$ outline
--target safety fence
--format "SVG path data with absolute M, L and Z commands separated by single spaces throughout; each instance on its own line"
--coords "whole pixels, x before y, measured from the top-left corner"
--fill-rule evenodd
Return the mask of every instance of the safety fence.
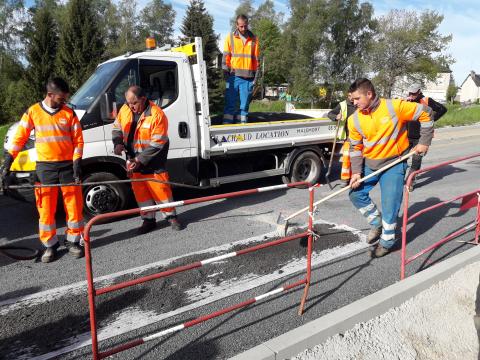
M 93 360 L 101 359 L 175 332 L 182 330 L 233 311 L 250 305 L 271 296 L 285 292 L 304 284 L 304 289 L 298 312 L 299 316 L 303 313 L 305 302 L 308 295 L 311 277 L 311 268 L 312 246 L 314 234 L 313 224 L 314 198 L 314 188 L 308 182 L 297 182 L 289 184 L 271 186 L 197 198 L 133 209 L 97 215 L 88 222 L 84 231 L 86 270 L 87 280 Z M 120 217 L 156 211 L 170 207 L 177 207 L 217 200 L 232 198 L 259 193 L 296 187 L 303 187 L 307 186 L 309 190 L 309 205 L 307 230 L 303 232 L 240 250 L 167 270 L 139 278 L 100 288 L 95 287 L 93 276 L 90 230 L 95 223 Z M 306 266 L 306 273 L 305 278 L 289 284 L 234 305 L 200 317 L 142 338 L 128 342 L 99 353 L 97 333 L 97 327 L 95 299 L 98 296 L 153 280 L 167 277 L 182 272 L 194 269 L 226 259 L 251 253 L 255 251 L 278 245 L 305 237 L 308 238 Z
M 408 177 L 405 186 L 404 195 L 403 216 L 402 237 L 401 260 L 401 267 L 400 276 L 402 281 L 405 277 L 406 265 L 423 255 L 449 241 L 475 228 L 474 242 L 470 243 L 478 245 L 479 241 L 480 227 L 480 188 L 474 191 L 462 194 L 428 207 L 409 215 L 409 202 L 410 194 L 408 190 L 414 179 L 418 174 L 428 172 L 456 163 L 478 157 L 480 157 L 480 153 L 474 154 L 428 167 L 412 172 Z M 417 253 L 407 258 L 407 226 L 408 222 L 413 220 L 422 215 L 434 210 L 452 203 L 461 200 L 460 211 L 464 211 L 473 207 L 477 208 L 475 219 L 474 221 L 459 229 Z

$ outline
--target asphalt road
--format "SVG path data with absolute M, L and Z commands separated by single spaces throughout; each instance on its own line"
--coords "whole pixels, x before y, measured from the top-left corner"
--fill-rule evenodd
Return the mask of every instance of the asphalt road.
M 367 228 L 363 218 L 353 208 L 345 194 L 331 200 L 320 207 L 316 219 L 320 237 L 315 244 L 313 263 L 312 284 L 304 316 L 296 315 L 302 288 L 268 298 L 242 310 L 238 310 L 185 330 L 159 338 L 114 356 L 119 359 L 225 359 L 385 287 L 399 280 L 399 251 L 380 259 L 371 259 L 362 234 Z M 98 287 L 230 252 L 265 241 L 275 236 L 277 213 L 288 214 L 307 205 L 308 190 L 293 189 L 179 208 L 179 214 L 186 227 L 182 232 L 173 232 L 162 221 L 157 231 L 138 237 L 135 232 L 140 222 L 136 216 L 92 228 L 94 271 Z M 163 330 L 200 316 L 254 297 L 302 278 L 305 270 L 305 241 L 297 241 L 208 265 L 182 274 L 125 289 L 98 298 L 97 311 L 102 349 Z M 85 261 L 72 258 L 63 250 L 60 259 L 50 265 L 32 261 L 21 262 L 8 259 L 0 254 L 1 287 L 0 292 L 0 359 L 81 359 L 90 357 L 88 304 L 86 298 Z M 443 168 L 421 176 L 411 198 L 410 211 L 414 211 L 459 194 L 478 189 L 480 174 L 480 158 Z M 415 252 L 474 220 L 474 211 L 460 212 L 458 201 L 414 220 L 408 229 L 409 253 Z M 0 197 L 0 244 L 37 246 L 37 215 L 34 205 Z M 480 126 L 437 130 L 432 148 L 424 162 L 426 166 L 479 151 Z M 422 257 L 409 266 L 408 273 L 413 273 L 466 249 L 472 245 L 451 241 L 432 253 Z M 176 192 L 176 199 L 278 184 L 280 180 L 276 178 L 238 184 L 204 192 Z M 316 190 L 316 199 L 331 193 L 326 186 Z M 62 235 L 64 222 L 60 213 L 56 222 Z M 303 226 L 307 220 L 305 216 L 297 218 L 298 227 Z M 472 240 L 471 232 L 457 240 Z M 379 202 L 378 189 L 372 196 Z

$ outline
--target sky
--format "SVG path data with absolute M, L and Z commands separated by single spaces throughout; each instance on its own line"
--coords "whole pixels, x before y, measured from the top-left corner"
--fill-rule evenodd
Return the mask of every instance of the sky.
M 452 35 L 453 39 L 445 53 L 450 54 L 456 61 L 451 67 L 457 85 L 460 86 L 472 69 L 480 74 L 480 47 L 478 43 L 480 36 L 480 18 L 478 14 L 478 0 L 420 0 L 410 0 L 406 1 L 392 0 L 370 0 L 375 12 L 375 16 L 385 15 L 390 9 L 425 10 L 435 10 L 445 17 L 439 28 L 439 32 L 443 35 Z M 214 31 L 221 35 L 221 42 L 230 29 L 230 19 L 233 15 L 236 7 L 235 2 L 228 0 L 204 0 L 207 11 L 214 17 Z M 189 0 L 172 0 L 170 2 L 176 12 L 175 32 L 178 33 Z M 289 13 L 288 0 L 274 0 L 276 10 L 283 12 L 287 18 Z M 253 4 L 257 8 L 264 0 L 254 0 Z M 146 4 L 148 0 L 140 0 L 139 4 Z
M 385 15 L 390 9 L 427 10 L 436 10 L 445 17 L 439 28 L 439 32 L 444 35 L 453 35 L 453 40 L 445 50 L 445 54 L 450 54 L 456 61 L 451 67 L 457 85 L 460 86 L 472 69 L 480 74 L 480 47 L 478 43 L 480 36 L 480 18 L 478 14 L 478 8 L 479 0 L 402 0 L 370 0 L 375 12 L 375 16 Z M 206 9 L 214 19 L 214 31 L 220 35 L 221 43 L 220 48 L 222 48 L 223 40 L 230 30 L 230 19 L 233 15 L 237 6 L 233 0 L 204 0 Z M 175 25 L 175 34 L 178 35 L 181 23 L 190 0 L 163 0 L 167 3 L 171 3 L 176 12 Z M 276 10 L 285 14 L 285 20 L 289 15 L 288 0 L 274 0 Z M 140 9 L 150 0 L 137 0 Z M 264 0 L 253 0 L 254 7 L 258 7 Z M 26 0 L 27 6 L 34 0 Z

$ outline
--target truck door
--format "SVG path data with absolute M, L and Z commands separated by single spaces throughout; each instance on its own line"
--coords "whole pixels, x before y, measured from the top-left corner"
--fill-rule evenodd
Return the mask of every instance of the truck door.
M 187 110 L 186 91 L 182 72 L 184 67 L 180 67 L 177 58 L 172 58 L 172 60 L 140 59 L 139 66 L 139 71 L 140 85 L 146 92 L 148 98 L 162 108 L 168 118 L 169 124 L 168 134 L 170 143 L 168 157 L 168 169 L 172 180 L 191 183 L 196 182 L 197 174 L 196 164 L 197 162 L 195 149 L 192 149 L 192 134 L 195 134 L 196 129 L 192 129 L 190 124 Z

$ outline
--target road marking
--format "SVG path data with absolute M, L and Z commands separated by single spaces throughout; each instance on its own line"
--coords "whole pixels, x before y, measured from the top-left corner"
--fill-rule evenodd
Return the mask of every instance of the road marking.
M 191 303 L 178 309 L 159 314 L 153 311 L 143 311 L 135 307 L 126 309 L 107 324 L 103 324 L 99 330 L 98 339 L 101 341 L 130 332 L 197 308 L 233 295 L 254 289 L 258 287 L 291 275 L 302 273 L 305 269 L 305 257 L 292 259 L 289 263 L 285 264 L 275 272 L 270 274 L 259 276 L 255 274 L 245 274 L 239 278 L 233 278 L 222 282 L 218 285 L 208 281 L 184 292 Z M 357 241 L 341 246 L 324 250 L 318 253 L 314 252 L 312 256 L 312 266 L 317 266 L 359 251 L 368 247 L 365 241 L 365 236 L 360 231 L 344 225 L 337 225 L 324 221 L 316 221 L 317 224 L 334 225 L 333 229 L 348 231 L 357 236 Z M 1 310 L 0 314 L 9 312 L 24 306 L 30 307 L 48 301 L 58 299 L 65 295 L 72 295 L 72 291 L 80 293 L 86 293 L 86 282 L 80 282 L 72 285 L 45 291 L 41 293 L 18 298 L 17 303 L 11 303 L 15 300 L 3 301 L 5 308 Z M 272 232 L 264 235 L 255 237 L 189 254 L 136 268 L 105 276 L 95 279 L 95 283 L 110 282 L 121 275 L 141 273 L 153 267 L 164 266 L 180 258 L 206 253 L 218 252 L 228 250 L 235 246 L 261 241 Z M 33 358 L 39 360 L 51 359 L 66 353 L 91 345 L 90 333 L 85 333 L 62 341 L 68 345 L 60 349 Z

